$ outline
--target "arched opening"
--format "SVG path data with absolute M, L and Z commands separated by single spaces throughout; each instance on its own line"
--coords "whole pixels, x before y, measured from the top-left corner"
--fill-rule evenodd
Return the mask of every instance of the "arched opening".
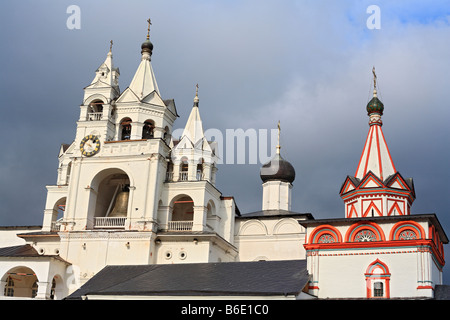
M 119 140 L 130 140 L 131 138 L 131 134 L 132 120 L 129 118 L 125 118 L 120 122 L 119 133 Z
M 53 208 L 54 215 L 52 216 L 51 231 L 59 231 L 61 226 L 61 223 L 64 217 L 64 214 L 66 206 L 66 202 L 67 198 L 63 197 L 56 202 Z
M 150 139 L 154 138 L 154 132 L 155 126 L 154 121 L 150 120 L 146 120 L 144 123 L 142 134 L 142 139 Z
M 188 174 L 189 166 L 187 157 L 183 157 L 181 160 L 180 166 L 179 181 L 187 181 L 188 179 Z
M 213 231 L 218 229 L 219 228 L 220 218 L 216 213 L 216 208 L 215 204 L 213 200 L 209 200 L 207 205 L 206 208 L 206 222 L 207 226 L 213 230 Z
M 196 179 L 199 180 L 203 180 L 204 176 L 204 171 L 203 173 L 204 167 L 204 160 L 205 159 L 201 158 L 198 163 L 197 165 L 196 172 Z
M 59 275 L 55 275 L 52 280 L 50 292 L 50 296 L 49 298 L 53 300 L 59 300 L 63 298 L 63 283 L 62 279 Z
M 88 107 L 88 111 L 87 116 L 88 114 L 88 120 L 93 121 L 97 121 L 102 119 L 103 107 L 104 102 L 102 100 L 98 99 L 90 103 Z
M 181 195 L 173 199 L 171 221 L 170 219 L 168 229 L 171 231 L 179 231 L 192 230 L 193 223 L 194 209 L 194 203 L 191 197 L 185 195 Z
M 67 166 L 66 177 L 66 183 L 64 184 L 68 185 L 69 183 L 70 176 L 71 174 L 72 166 L 72 162 L 73 161 L 69 162 Z
M 170 130 L 168 126 L 166 126 L 164 130 L 163 139 L 166 143 L 167 144 L 171 143 L 170 142 L 171 137 Z
M 215 215 L 216 214 L 215 210 L 216 211 L 214 202 L 211 200 L 210 200 L 207 205 L 207 217 L 211 217 Z
M 16 267 L 8 271 L 5 275 L 2 280 L 6 283 L 3 292 L 4 296 L 14 297 L 31 298 L 35 298 L 37 294 L 38 288 L 38 280 L 33 270 L 27 267 L 22 266 Z
M 93 216 L 94 224 L 94 228 L 112 228 L 123 227 L 128 213 L 128 207 L 130 180 L 127 174 L 123 171 L 119 169 L 107 169 L 98 174 L 93 180 L 91 186 L 94 190 L 91 192 L 91 196 L 89 210 L 90 210 L 89 215 Z
M 166 177 L 166 182 L 170 182 L 173 181 L 173 163 L 171 162 L 169 162 L 167 166 Z

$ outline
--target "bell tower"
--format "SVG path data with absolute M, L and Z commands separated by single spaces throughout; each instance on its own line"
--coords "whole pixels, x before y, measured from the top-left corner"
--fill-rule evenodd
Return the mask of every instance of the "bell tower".
M 84 94 L 83 103 L 80 107 L 80 117 L 77 124 L 77 140 L 79 141 L 88 133 L 93 132 L 98 136 L 105 140 L 111 140 L 114 134 L 114 117 L 115 101 L 120 93 L 118 79 L 119 81 L 120 72 L 118 68 L 114 67 L 112 49 L 113 42 L 111 39 L 110 44 L 110 49 L 104 62 L 99 66 L 95 72 L 95 76 L 90 85 L 84 88 Z

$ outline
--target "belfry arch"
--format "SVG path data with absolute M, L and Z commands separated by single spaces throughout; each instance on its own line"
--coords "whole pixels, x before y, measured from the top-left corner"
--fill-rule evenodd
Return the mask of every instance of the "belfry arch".
M 99 172 L 93 179 L 91 185 L 91 190 L 89 202 L 88 222 L 94 223 L 90 227 L 96 227 L 101 226 L 95 221 L 101 221 L 105 222 L 107 218 L 123 218 L 122 220 L 126 219 L 128 215 L 128 209 L 130 202 L 130 186 L 132 182 L 129 175 L 121 169 L 117 168 L 110 168 Z

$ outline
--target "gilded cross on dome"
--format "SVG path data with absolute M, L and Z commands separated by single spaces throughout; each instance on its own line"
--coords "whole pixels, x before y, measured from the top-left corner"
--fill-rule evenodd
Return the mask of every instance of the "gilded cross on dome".
M 375 67 L 373 67 L 372 74 L 373 72 L 374 80 L 374 89 L 376 89 L 376 83 L 377 77 L 375 71 Z
M 148 22 L 148 27 L 147 40 L 149 40 L 150 27 L 151 23 L 151 19 L 150 18 L 146 21 Z

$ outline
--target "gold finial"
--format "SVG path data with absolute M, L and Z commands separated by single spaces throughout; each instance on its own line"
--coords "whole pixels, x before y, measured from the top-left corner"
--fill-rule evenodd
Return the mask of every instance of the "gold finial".
M 112 51 L 113 41 L 114 40 L 110 40 L 110 51 L 109 49 L 110 53 Z
M 198 98 L 198 92 L 199 86 L 197 82 L 196 87 L 196 95 Z
M 278 141 L 277 150 L 277 154 L 280 154 L 280 148 L 281 150 L 280 141 L 280 133 L 281 129 L 280 125 L 280 121 L 278 121 Z
M 149 38 L 150 28 L 151 22 L 150 17 L 147 21 L 148 23 L 148 27 L 147 40 L 149 40 Z

